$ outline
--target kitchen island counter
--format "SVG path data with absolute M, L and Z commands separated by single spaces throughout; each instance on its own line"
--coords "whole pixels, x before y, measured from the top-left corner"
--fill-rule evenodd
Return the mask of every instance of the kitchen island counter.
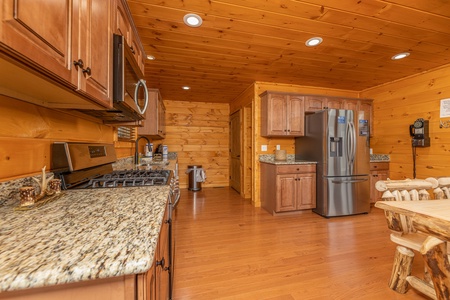
M 0 258 L 0 292 L 55 285 L 104 278 L 148 272 L 152 265 L 169 192 L 169 186 L 153 186 L 151 187 L 139 187 L 75 190 L 63 191 L 59 198 L 40 207 L 29 210 L 16 210 L 18 201 L 7 201 L 0 206 L 0 243 L 1 247 Z

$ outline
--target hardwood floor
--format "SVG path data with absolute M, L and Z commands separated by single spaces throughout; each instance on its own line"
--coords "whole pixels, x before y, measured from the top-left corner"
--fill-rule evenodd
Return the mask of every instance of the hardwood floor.
M 183 190 L 180 202 L 177 208 L 175 226 L 176 244 L 174 300 L 189 299 L 200 300 L 205 299 L 278 299 L 427 299 L 411 288 L 404 296 L 393 291 L 387 285 L 390 276 L 395 246 L 389 239 L 389 234 L 383 212 L 375 207 L 368 215 L 363 215 L 326 219 L 310 211 L 294 215 L 273 216 L 261 208 L 256 208 L 230 188 L 204 188 L 198 192 Z M 416 255 L 412 273 L 420 274 L 423 269 L 422 257 Z

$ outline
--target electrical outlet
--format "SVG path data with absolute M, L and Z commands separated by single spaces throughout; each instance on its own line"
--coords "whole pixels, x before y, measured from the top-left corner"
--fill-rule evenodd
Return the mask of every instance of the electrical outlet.
M 280 150 L 280 145 L 276 145 L 276 150 Z
M 261 151 L 265 152 L 266 150 L 267 152 L 268 147 L 267 149 L 267 145 L 261 145 Z

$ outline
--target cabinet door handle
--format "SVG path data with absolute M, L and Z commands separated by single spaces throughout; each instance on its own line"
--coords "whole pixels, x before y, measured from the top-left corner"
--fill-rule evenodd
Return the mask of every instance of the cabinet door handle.
M 84 62 L 80 59 L 76 61 L 73 61 L 74 66 L 78 68 L 79 66 L 82 70 L 84 66 Z
M 165 261 L 164 256 L 160 261 L 156 261 L 156 266 L 161 266 L 164 270 Z
M 90 76 L 91 74 L 91 69 L 92 68 L 88 67 L 87 68 L 82 70 L 83 73 L 86 74 Z

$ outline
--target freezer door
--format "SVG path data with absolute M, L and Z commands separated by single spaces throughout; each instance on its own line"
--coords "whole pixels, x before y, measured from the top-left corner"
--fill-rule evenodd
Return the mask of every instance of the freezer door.
M 318 184 L 317 193 L 317 203 L 314 211 L 319 214 L 326 217 L 341 216 L 368 213 L 370 209 L 369 177 L 365 174 L 360 176 L 330 177 L 322 176 L 320 184 Z

